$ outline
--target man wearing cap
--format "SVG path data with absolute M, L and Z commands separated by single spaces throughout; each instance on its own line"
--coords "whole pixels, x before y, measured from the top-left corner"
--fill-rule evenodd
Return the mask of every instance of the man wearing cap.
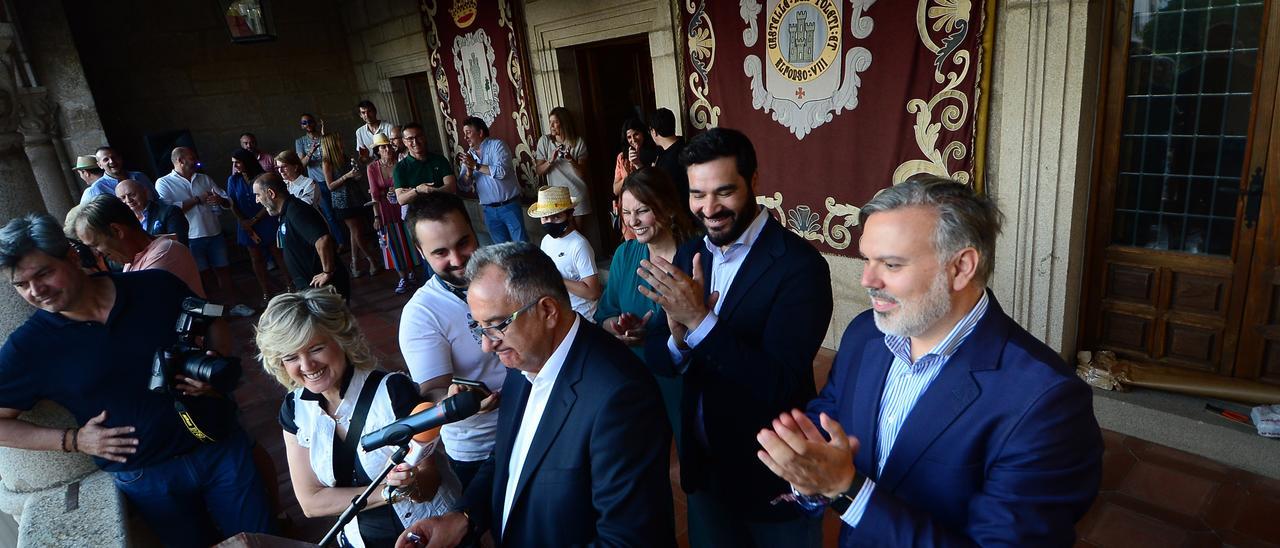
M 116 186 L 115 194 L 124 204 L 130 208 L 144 230 L 152 236 L 171 235 L 185 247 L 189 241 L 189 223 L 180 208 L 151 199 L 144 187 L 132 179 L 125 179 Z
M 590 244 L 577 228 L 573 210 L 579 199 L 571 196 L 568 186 L 544 186 L 539 189 L 538 200 L 528 210 L 529 216 L 540 220 L 546 233 L 540 244 L 541 250 L 553 260 L 561 274 L 569 294 L 572 309 L 590 321 L 594 321 L 595 310 L 603 288 L 596 270 L 594 252 Z
M 87 193 L 88 189 L 93 187 L 94 183 L 104 176 L 104 172 L 97 164 L 96 157 L 89 155 L 78 156 L 72 168 L 85 184 L 85 188 L 84 193 Z
M 463 123 L 463 135 L 470 149 L 464 153 L 460 153 L 457 158 L 460 168 L 460 179 L 465 189 L 475 191 L 483 207 L 484 221 L 494 243 L 513 241 L 528 241 L 519 204 L 520 188 L 515 171 L 512 167 L 512 155 L 506 144 L 497 138 L 490 137 L 487 122 L 477 117 L 469 117 Z
M 156 191 L 152 180 L 142 172 L 125 170 L 123 159 L 112 146 L 102 146 L 97 149 L 95 158 L 98 166 L 105 174 L 88 188 L 81 198 L 81 206 L 97 195 L 115 195 L 115 188 L 121 180 L 131 179 L 146 187 L 151 197 L 156 197 Z

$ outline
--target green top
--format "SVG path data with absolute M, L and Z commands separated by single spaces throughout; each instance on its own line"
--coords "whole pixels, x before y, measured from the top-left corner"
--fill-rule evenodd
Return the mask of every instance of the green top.
M 407 156 L 395 165 L 393 172 L 393 180 L 395 188 L 413 188 L 420 184 L 425 183 L 434 187 L 440 187 L 444 185 L 444 179 L 449 176 L 454 176 L 453 168 L 444 156 L 428 152 L 424 160 L 418 160 L 411 155 Z
M 595 319 L 598 324 L 608 318 L 618 316 L 625 311 L 642 318 L 647 312 L 653 311 L 652 321 L 657 319 L 660 306 L 640 293 L 637 289 L 639 285 L 652 289 L 637 273 L 641 261 L 649 258 L 648 246 L 635 240 L 628 240 L 618 247 L 610 264 L 608 282 L 598 303 Z M 634 346 L 630 349 L 643 359 L 643 346 Z

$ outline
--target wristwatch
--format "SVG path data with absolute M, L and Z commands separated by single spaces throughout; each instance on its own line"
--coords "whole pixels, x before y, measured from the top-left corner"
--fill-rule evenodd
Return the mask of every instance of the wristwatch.
M 403 491 L 397 490 L 393 487 L 385 484 L 381 491 L 381 494 L 384 500 L 389 504 L 394 504 L 400 502 L 406 498 L 407 498 L 407 494 Z
M 853 479 L 850 489 L 831 498 L 828 504 L 831 509 L 838 515 L 843 515 L 849 509 L 858 493 L 862 488 L 866 480 L 865 476 L 855 470 Z

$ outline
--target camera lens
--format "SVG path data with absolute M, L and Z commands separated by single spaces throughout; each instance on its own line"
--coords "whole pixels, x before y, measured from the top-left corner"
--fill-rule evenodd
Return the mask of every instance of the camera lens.
M 199 381 L 210 383 L 217 392 L 227 393 L 234 389 L 241 373 L 239 358 L 210 356 L 202 353 L 193 353 L 187 357 L 183 365 L 183 375 Z

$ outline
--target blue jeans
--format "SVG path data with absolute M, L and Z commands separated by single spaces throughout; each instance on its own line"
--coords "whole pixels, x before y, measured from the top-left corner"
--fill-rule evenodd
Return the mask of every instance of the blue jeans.
M 484 206 L 483 210 L 485 223 L 494 244 L 516 241 L 529 241 L 523 223 L 523 213 L 521 204 L 518 200 L 501 206 L 494 207 Z
M 200 446 L 193 452 L 138 470 L 112 473 L 118 488 L 142 515 L 147 523 L 166 546 L 209 546 L 241 532 L 273 533 L 271 511 L 252 456 L 252 442 L 244 432 L 237 428 L 225 441 Z

